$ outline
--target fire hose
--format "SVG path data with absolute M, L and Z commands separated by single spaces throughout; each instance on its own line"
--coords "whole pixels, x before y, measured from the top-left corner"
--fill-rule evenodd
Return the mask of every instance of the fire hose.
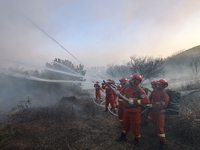
M 115 94 L 119 96 L 125 100 L 129 102 L 130 101 L 134 99 L 129 99 L 124 96 L 117 90 L 111 85 L 110 85 L 103 80 L 103 82 L 113 90 Z M 97 105 L 101 107 L 104 107 L 104 105 L 102 105 L 105 101 L 105 100 L 100 103 L 101 104 L 97 103 L 93 98 L 93 102 Z M 115 112 L 114 114 L 110 108 L 109 106 L 108 108 L 109 111 L 112 115 L 117 116 L 118 116 Z M 142 111 L 141 114 L 147 111 L 149 109 L 146 109 Z M 140 106 L 149 107 L 148 103 L 147 105 L 142 105 Z
M 129 99 L 122 95 L 119 91 L 112 87 L 112 85 L 110 85 L 103 80 L 103 82 L 113 90 L 115 94 L 121 97 L 121 99 L 122 97 L 124 101 L 125 100 L 129 102 L 134 100 L 133 99 Z M 140 105 L 145 107 L 149 107 L 152 105 L 146 104 L 148 105 Z M 146 109 L 142 111 L 141 114 L 147 111 L 147 109 Z
M 125 100 L 129 102 L 134 99 L 129 99 L 124 96 L 117 90 L 103 80 L 103 82 L 113 90 L 115 94 L 119 96 Z M 146 106 L 146 105 L 145 104 L 145 106 Z
M 103 107 L 105 106 L 101 104 L 103 103 L 102 101 L 99 105 L 94 99 L 93 97 L 93 102 L 97 105 Z

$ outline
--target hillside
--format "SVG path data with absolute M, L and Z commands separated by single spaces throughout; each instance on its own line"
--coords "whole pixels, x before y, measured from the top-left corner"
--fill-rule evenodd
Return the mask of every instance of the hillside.
M 191 70 L 186 65 L 187 60 L 191 57 L 194 56 L 200 55 L 200 45 L 195 47 L 194 47 L 184 51 L 182 51 L 171 56 L 167 58 L 166 59 L 166 65 L 165 72 L 165 76 L 170 79 L 179 78 L 183 76 L 191 76 L 192 74 Z
M 118 138 L 121 132 L 120 124 L 116 116 L 112 115 L 108 112 L 104 112 L 104 108 L 97 105 L 93 102 L 92 97 L 78 97 L 73 96 L 69 97 L 63 97 L 57 104 L 46 107 L 29 108 L 21 110 L 10 118 L 7 123 L 1 125 L 0 130 L 0 150 L 31 150 L 35 149 L 62 150 L 126 150 L 133 149 L 133 136 L 131 132 L 127 136 L 128 142 L 117 143 L 114 139 Z M 200 104 L 196 102 L 200 96 L 200 92 L 195 92 L 183 97 L 181 102 L 182 106 L 182 111 L 180 116 L 168 116 L 166 119 L 166 124 L 167 148 L 170 150 L 183 150 L 187 149 L 194 150 L 198 150 L 200 146 L 200 137 L 198 133 L 200 133 L 200 123 L 195 121 L 195 117 L 194 106 L 200 106 Z M 154 127 L 151 123 L 148 127 L 141 126 L 141 150 L 148 150 L 157 149 L 158 143 L 158 139 L 155 133 Z M 142 118 L 145 118 L 147 114 L 143 113 Z M 184 107 L 187 106 L 187 109 Z
M 172 59 L 181 58 L 190 56 L 200 54 L 200 45 L 198 46 L 196 46 L 186 50 L 182 51 L 179 52 L 167 58 Z

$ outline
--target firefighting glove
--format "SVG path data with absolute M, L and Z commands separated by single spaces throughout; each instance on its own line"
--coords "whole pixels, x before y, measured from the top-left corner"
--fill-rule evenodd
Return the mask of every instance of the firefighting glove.
M 134 100 L 133 99 L 129 99 L 128 103 L 131 105 L 134 105 Z
M 152 108 L 153 107 L 152 104 L 148 104 L 145 106 Z
M 164 101 L 161 102 L 162 105 L 166 105 L 166 102 Z

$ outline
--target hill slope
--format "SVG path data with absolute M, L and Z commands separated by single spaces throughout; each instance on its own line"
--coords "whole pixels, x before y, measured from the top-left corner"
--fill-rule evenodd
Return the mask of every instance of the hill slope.
M 190 76 L 192 75 L 192 71 L 186 66 L 187 59 L 188 60 L 190 57 L 200 55 L 200 45 L 195 47 L 194 47 L 187 50 L 181 52 L 177 54 L 171 56 L 167 58 L 166 59 L 166 65 L 167 63 L 165 70 L 165 76 L 168 78 L 172 79 L 176 78 L 180 78 L 182 76 Z

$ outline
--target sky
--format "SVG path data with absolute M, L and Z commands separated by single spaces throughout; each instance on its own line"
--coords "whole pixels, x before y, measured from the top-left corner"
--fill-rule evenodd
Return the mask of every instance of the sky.
M 0 0 L 0 68 L 18 64 L 30 66 L 38 68 L 45 65 L 46 62 L 51 63 L 56 57 L 65 60 L 69 60 L 76 64 L 83 63 L 86 67 L 105 66 L 109 64 L 121 64 L 129 60 L 131 55 L 159 57 L 165 58 L 178 52 L 184 50 L 200 45 L 200 0 L 139 0 L 49 0 Z

